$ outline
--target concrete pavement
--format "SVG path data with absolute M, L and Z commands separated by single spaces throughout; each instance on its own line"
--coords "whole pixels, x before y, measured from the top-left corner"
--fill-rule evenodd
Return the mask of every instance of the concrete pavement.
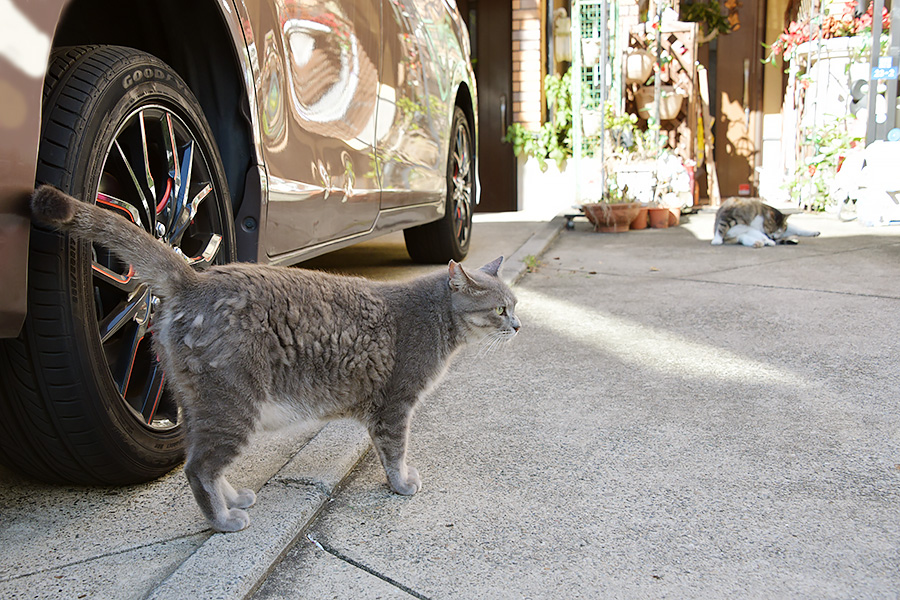
M 0 598 L 517 598 L 894 597 L 900 586 L 899 521 L 900 412 L 896 408 L 900 294 L 900 228 L 868 229 L 813 214 L 791 217 L 809 228 L 821 228 L 823 236 L 776 248 L 711 247 L 712 212 L 689 217 L 679 228 L 595 235 L 583 221 L 557 236 L 562 223 L 479 222 L 469 265 L 514 253 L 502 274 L 515 280 L 529 255 L 540 256 L 542 266 L 516 284 L 523 330 L 513 343 L 491 354 L 466 349 L 413 420 L 409 459 L 422 475 L 424 488 L 411 499 L 391 493 L 361 429 L 339 422 L 318 431 L 269 438 L 231 471 L 234 483 L 260 490 L 249 531 L 210 536 L 180 471 L 142 487 L 90 489 L 43 486 L 0 472 Z M 399 236 L 380 241 L 378 262 L 357 248 L 323 268 L 376 276 L 394 276 L 403 258 Z
M 256 586 L 330 498 L 335 488 L 370 446 L 365 432 L 350 423 L 332 423 L 320 431 L 313 429 L 283 432 L 262 437 L 229 471 L 234 484 L 259 490 L 258 506 L 266 507 L 253 513 L 253 527 L 237 536 L 212 535 L 195 504 L 181 469 L 146 485 L 105 488 L 43 485 L 0 469 L 0 598 L 78 598 L 119 599 L 148 597 L 170 599 L 242 598 Z M 521 250 L 542 248 L 559 231 L 560 222 L 511 220 L 477 224 L 467 265 L 479 266 L 502 254 L 511 258 L 504 273 L 513 276 L 525 269 Z M 376 277 L 407 277 L 438 268 L 413 265 L 406 254 L 401 234 L 393 234 L 363 245 L 353 247 L 304 265 Z
M 824 234 L 796 245 L 759 249 L 710 246 L 713 213 L 703 213 L 670 230 L 595 235 L 583 222 L 562 233 L 542 256 L 543 266 L 517 284 L 522 332 L 508 347 L 485 356 L 473 348 L 458 358 L 441 387 L 423 405 L 413 420 L 409 459 L 423 477 L 423 489 L 410 499 L 390 493 L 377 460 L 370 452 L 252 597 L 259 600 L 295 598 L 894 598 L 900 586 L 900 412 L 897 407 L 900 294 L 900 229 L 870 229 L 812 214 L 791 218 Z

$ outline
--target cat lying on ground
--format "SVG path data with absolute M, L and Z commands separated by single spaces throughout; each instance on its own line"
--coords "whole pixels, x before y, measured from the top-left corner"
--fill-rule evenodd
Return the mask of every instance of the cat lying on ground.
M 162 301 L 152 319 L 153 343 L 172 389 L 181 403 L 187 443 L 185 471 L 197 503 L 212 527 L 219 531 L 239 531 L 250 524 L 246 509 L 255 503 L 255 493 L 248 489 L 235 490 L 222 475 L 256 429 L 272 429 L 298 421 L 353 417 L 366 426 L 393 491 L 412 496 L 422 487 L 416 469 L 406 464 L 409 425 L 415 404 L 440 381 L 454 353 L 466 342 L 484 340 L 491 344 L 512 339 L 520 328 L 514 294 L 496 275 L 503 257 L 471 272 L 452 260 L 448 270 L 401 283 L 377 282 L 298 269 L 235 263 L 198 272 L 170 248 L 112 212 L 79 201 L 49 186 L 42 186 L 32 196 L 32 216 L 37 221 L 69 232 L 76 238 L 102 244 L 135 269 L 136 273 Z
M 721 205 L 716 214 L 712 244 L 721 246 L 726 240 L 733 239 L 745 246 L 756 247 L 771 246 L 777 243 L 788 243 L 793 236 L 815 237 L 821 234 L 817 231 L 809 231 L 787 223 L 788 216 L 755 198 L 730 198 Z

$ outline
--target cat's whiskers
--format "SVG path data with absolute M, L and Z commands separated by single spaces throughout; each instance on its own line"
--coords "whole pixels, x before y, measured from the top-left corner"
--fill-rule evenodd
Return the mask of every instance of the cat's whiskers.
M 479 344 L 479 350 L 477 354 L 478 357 L 482 357 L 497 350 L 502 345 L 514 337 L 514 332 L 502 330 L 500 331 L 493 331 L 482 339 Z

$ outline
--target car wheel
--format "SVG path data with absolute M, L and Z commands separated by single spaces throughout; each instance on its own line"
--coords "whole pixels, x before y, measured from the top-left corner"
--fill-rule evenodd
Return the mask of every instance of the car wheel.
M 135 279 L 129 265 L 122 264 L 100 245 L 70 240 L 67 235 L 33 226 L 29 261 L 28 314 L 20 337 L 0 343 L 0 429 L 0 455 L 14 467 L 40 479 L 57 482 L 117 484 L 145 481 L 162 475 L 182 461 L 184 435 L 178 403 L 165 387 L 165 377 L 151 344 L 154 314 L 158 301 L 151 288 Z M 226 180 L 214 139 L 198 102 L 180 77 L 168 66 L 149 54 L 123 47 L 95 46 L 59 49 L 52 54 L 44 91 L 43 119 L 37 173 L 38 183 L 49 183 L 81 199 L 109 209 L 150 232 L 199 268 L 233 260 L 235 253 L 231 206 Z
M 441 220 L 405 230 L 404 234 L 407 250 L 413 260 L 422 263 L 445 263 L 451 260 L 460 261 L 467 255 L 471 239 L 473 205 L 475 194 L 475 166 L 474 141 L 469 123 L 461 108 L 455 107 L 453 122 L 451 132 L 447 169 L 447 193 L 445 214 Z

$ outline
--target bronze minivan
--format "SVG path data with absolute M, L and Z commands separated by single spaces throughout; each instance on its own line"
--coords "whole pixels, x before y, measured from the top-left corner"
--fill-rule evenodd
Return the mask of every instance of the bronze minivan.
M 384 233 L 403 229 L 410 257 L 419 262 L 461 261 L 469 248 L 473 206 L 477 199 L 477 104 L 467 31 L 453 0 L 42 0 L 0 0 L 0 339 L 0 461 L 47 481 L 111 484 L 145 481 L 167 472 L 181 460 L 183 435 L 178 405 L 166 390 L 164 374 L 150 345 L 157 297 L 101 246 L 74 242 L 58 233 L 30 225 L 26 202 L 36 183 L 48 183 L 127 218 L 177 250 L 198 269 L 235 260 L 288 265 Z

